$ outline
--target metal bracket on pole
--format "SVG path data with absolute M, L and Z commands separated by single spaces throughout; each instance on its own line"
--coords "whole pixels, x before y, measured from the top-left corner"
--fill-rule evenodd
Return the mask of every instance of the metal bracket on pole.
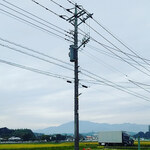
M 81 22 L 77 25 L 79 26 L 81 23 L 85 23 L 86 20 L 93 17 L 91 16 L 94 14 L 88 14 L 86 18 L 82 19 L 80 17 Z
M 82 44 L 77 48 L 79 49 L 83 46 L 84 48 L 86 43 L 87 44 L 89 42 L 90 38 L 89 36 L 86 40 L 85 37 L 82 41 Z
M 86 20 L 90 18 L 92 18 L 93 14 L 88 13 L 87 11 L 83 9 L 78 5 L 76 5 L 77 8 L 81 10 L 81 11 L 76 14 L 73 14 L 75 15 L 65 20 L 70 22 L 68 23 L 71 23 L 74 27 L 74 23 L 75 17 L 79 18 L 81 22 L 78 24 L 78 26 L 83 23 L 85 23 Z M 87 16 L 85 18 L 81 19 L 80 17 L 86 14 Z

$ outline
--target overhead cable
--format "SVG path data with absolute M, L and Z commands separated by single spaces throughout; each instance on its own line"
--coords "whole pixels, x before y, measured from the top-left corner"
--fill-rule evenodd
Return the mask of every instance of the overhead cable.
M 123 60 L 115 56 L 113 55 L 115 54 L 111 55 L 113 54 L 109 52 L 101 49 L 92 45 L 88 44 L 87 43 L 87 47 L 97 52 L 110 57 L 113 58 L 117 59 L 118 60 L 123 61 Z M 128 58 L 122 57 L 123 58 L 128 61 L 132 62 L 132 64 L 137 65 L 137 64 L 133 62 Z M 144 65 L 148 65 L 143 62 L 138 62 Z M 134 54 L 133 57 L 135 57 Z M 132 55 L 132 54 L 131 53 L 131 55 Z M 143 57 L 143 59 L 144 59 L 144 58 Z M 148 60 L 147 59 L 147 61 L 148 61 Z
M 126 45 L 118 38 L 112 33 L 107 29 L 105 28 L 107 27 L 105 27 L 96 20 L 97 19 L 92 18 L 95 22 L 107 32 L 120 43 L 126 48 L 130 51 L 137 57 L 146 63 L 146 64 L 150 65 L 150 64 L 141 57 L 139 55 Z
M 36 29 L 40 29 L 40 30 L 45 32 L 51 35 L 53 35 L 59 38 L 67 41 L 72 43 L 73 42 L 69 39 L 57 34 L 42 27 L 31 22 L 26 20 L 11 13 L 5 10 L 1 9 L 0 10 L 0 11 L 5 12 L 3 13 L 9 14 L 9 15 L 14 17 L 18 19 L 31 25 L 34 27 L 38 28 Z
M 150 70 L 146 68 L 146 67 L 142 65 L 131 57 L 125 54 L 127 53 L 124 52 L 115 45 L 101 34 L 95 29 L 86 23 L 84 23 L 88 26 L 95 32 L 99 35 L 105 40 L 110 43 L 110 44 L 116 48 L 125 55 L 135 62 L 140 66 L 149 72 L 150 72 Z M 135 68 L 135 67 L 136 66 L 132 65 L 128 62 L 124 60 L 124 61 L 130 65 Z M 141 69 L 138 68 L 138 70 L 141 70 L 142 73 L 143 72 L 145 71 L 143 71 Z M 118 56 L 120 55 L 115 54 L 115 55 L 120 57 L 121 58 L 123 57 Z M 145 72 L 149 77 L 150 75 Z M 106 48 L 107 49 L 108 51 L 108 48 Z M 103 47 L 105 47 L 104 45 Z M 137 70 L 137 66 L 136 68 Z M 111 51 L 111 52 L 112 52 L 113 51 Z M 114 55 L 114 52 L 113 53 Z M 110 50 L 109 50 L 109 51 L 110 51 Z
M 146 87 L 150 87 L 150 84 L 143 83 L 135 81 L 132 81 L 135 83 L 139 85 L 146 86 Z
M 44 23 L 42 23 L 42 22 L 28 16 L 16 10 L 5 5 L 1 3 L 0 4 L 0 5 L 15 12 L 27 18 L 40 24 L 44 26 L 57 32 L 67 37 L 72 38 L 74 37 L 72 37 L 67 34 L 63 33 L 63 32 L 56 29 L 47 25 Z
M 71 1 L 72 0 L 67 0 L 70 4 L 75 5 L 75 2 Z
M 72 14 L 73 14 L 72 10 L 71 12 L 70 9 L 65 8 L 65 7 L 58 3 L 53 0 L 49 0 L 52 2 L 59 6 L 59 7 L 64 9 L 66 11 Z
M 121 73 L 123 75 L 128 76 L 126 74 L 122 72 L 118 69 L 113 66 L 108 64 L 101 60 L 96 56 L 95 56 L 89 52 L 85 51 L 87 52 L 80 51 L 83 53 L 93 60 L 99 64 L 100 64 L 100 62 L 104 64 L 106 67 L 107 65 L 107 69 L 108 68 L 111 70 Z
M 149 93 L 150 93 L 150 91 L 146 89 L 137 83 L 131 80 L 127 80 L 130 82 L 140 88 Z
M 10 41 L 0 37 L 1 42 L 2 41 L 13 45 L 24 49 L 28 51 L 30 51 L 43 56 L 53 60 L 56 61 L 60 62 L 66 65 L 68 65 L 72 67 L 73 67 L 73 65 L 69 63 L 59 59 L 55 57 L 53 57 L 49 55 L 42 52 L 36 51 L 38 50 L 34 50 L 32 49 L 27 47 L 20 44 L 18 44 L 14 42 Z
M 46 10 L 61 18 L 65 20 L 67 20 L 69 18 L 65 15 L 60 15 L 48 8 L 34 0 L 30 0 L 32 1 L 36 4 L 40 6 Z M 67 17 L 67 18 L 66 19 L 66 17 Z
M 119 48 L 115 46 L 117 49 L 111 47 L 107 45 L 102 43 L 90 36 L 90 39 L 97 43 L 107 50 L 109 51 L 114 55 L 123 61 L 127 63 L 131 66 L 135 68 L 141 72 L 147 75 L 148 76 L 150 76 L 150 74 L 149 74 L 146 72 L 133 65 L 133 64 L 129 62 L 124 58 L 120 56 L 111 50 L 111 49 L 116 50 L 118 49 L 121 53 L 122 52 Z M 144 66 L 140 64 L 140 63 L 136 61 L 132 58 L 130 57 L 132 56 L 128 56 L 124 51 L 123 53 L 130 58 L 139 65 L 141 66 L 145 69 L 150 72 L 150 70 L 148 69 Z M 97 34 L 102 35 L 100 33 L 93 28 L 93 29 Z M 85 33 L 85 32 L 80 29 L 81 32 Z M 104 38 L 107 40 L 105 37 Z M 112 44 L 114 45 L 113 42 Z
M 41 70 L 26 66 L 15 63 L 14 62 L 6 61 L 2 59 L 0 59 L 0 63 L 2 63 L 13 66 L 19 68 L 26 70 L 27 70 L 37 73 L 49 76 L 56 78 L 62 79 L 68 81 L 66 80 L 72 79 L 73 81 L 73 78 L 66 76 L 64 76 L 56 74 L 46 71 Z
M 110 87 L 112 87 L 116 89 L 124 92 L 139 98 L 144 100 L 148 102 L 150 102 L 149 98 L 140 94 L 136 92 L 134 92 L 130 90 L 125 89 L 124 87 L 116 84 L 110 81 L 100 77 L 102 79 L 104 79 L 104 81 L 102 80 L 100 80 L 92 76 L 82 72 L 82 74 L 90 78 L 95 80 L 96 81 L 101 82 L 99 83 L 104 83 L 106 85 Z M 87 70 L 88 74 L 89 72 Z M 92 73 L 90 73 L 90 74 L 94 74 Z M 97 74 L 96 76 L 98 77 Z
M 3 1 L 12 6 L 30 15 L 48 24 L 54 27 L 67 33 L 69 34 L 71 33 L 66 30 L 48 21 L 43 19 L 44 18 L 41 18 L 38 16 L 32 13 L 17 6 L 5 0 L 3 0 Z
M 122 53 L 123 52 L 117 49 L 117 48 L 114 48 L 114 47 L 110 46 L 100 42 L 94 38 L 90 36 L 90 40 L 91 40 L 102 46 L 104 46 L 112 50 L 116 51 L 116 52 L 119 52 Z M 135 58 L 140 58 L 135 55 L 126 52 L 124 52 L 124 54 L 128 55 Z M 80 31 L 81 31 L 80 34 L 84 36 L 84 34 L 87 34 L 83 30 L 79 28 Z M 150 61 L 149 59 L 141 57 L 143 60 L 145 60 L 145 61 Z M 87 44 L 87 47 L 89 44 Z M 141 63 L 144 63 L 144 62 L 141 62 Z M 126 60 L 127 58 L 125 58 Z M 83 32 L 81 33 L 81 32 Z M 132 60 L 130 59 L 130 60 Z M 83 33 L 84 33 L 84 34 Z
M 17 52 L 30 56 L 35 58 L 46 62 L 49 63 L 53 64 L 58 66 L 69 70 L 74 71 L 73 69 L 67 67 L 57 63 L 51 61 L 38 56 L 25 52 L 20 50 L 13 47 L 11 47 L 7 45 L 0 43 L 0 46 L 2 46 L 6 48 L 10 49 Z

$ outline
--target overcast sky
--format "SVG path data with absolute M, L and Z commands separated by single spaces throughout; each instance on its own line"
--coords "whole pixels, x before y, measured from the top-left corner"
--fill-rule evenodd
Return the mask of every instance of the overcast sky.
M 45 128 L 51 126 L 56 126 L 73 120 L 74 102 L 74 85 L 68 83 L 64 80 L 43 75 L 11 66 L 0 62 L 0 127 L 17 128 L 27 128 L 36 129 Z M 44 28 L 50 31 L 57 33 L 51 29 L 9 9 L 9 7 L 14 9 L 33 18 L 33 17 L 7 3 L 9 2 L 47 21 L 68 31 L 73 30 L 73 26 L 66 21 L 37 5 L 30 0 L 8 0 L 6 1 L 0 0 L 0 38 L 16 43 L 41 52 L 71 64 L 68 56 L 70 43 L 47 32 L 40 30 L 36 27 L 30 24 L 11 16 L 10 13 Z M 93 13 L 93 17 L 122 41 L 137 54 L 143 58 L 150 59 L 150 47 L 149 43 L 150 35 L 150 1 L 148 0 L 91 0 L 76 0 L 76 2 L 84 7 L 88 12 Z M 150 102 L 103 84 L 99 85 L 80 81 L 80 83 L 89 87 L 88 89 L 82 88 L 81 85 L 79 90 L 82 94 L 79 99 L 80 115 L 80 120 L 92 121 L 92 122 L 117 124 L 126 123 L 149 124 L 150 112 Z M 130 90 L 148 98 L 150 97 L 149 86 L 140 85 L 139 87 L 128 81 L 130 80 L 146 84 L 150 84 L 150 71 L 149 61 L 146 63 L 140 59 L 132 58 L 140 63 L 138 64 L 121 53 L 113 51 L 118 55 L 136 66 L 136 68 L 125 62 L 119 60 L 107 50 L 102 47 L 94 41 L 90 40 L 86 47 L 79 51 L 79 62 L 80 70 L 85 69 L 101 77 L 125 87 L 124 89 Z M 22 65 L 27 66 L 46 71 L 63 76 L 68 76 L 74 79 L 74 73 L 72 71 L 14 51 L 6 47 L 6 45 L 24 51 L 29 52 L 26 50 L 18 47 L 4 41 L 0 40 L 0 59 Z M 86 22 L 97 31 L 112 42 L 124 52 L 132 54 L 128 49 L 124 47 L 106 32 L 97 24 L 91 19 Z M 36 0 L 40 3 L 58 14 L 64 14 L 71 17 L 71 15 L 49 0 Z M 83 31 L 90 34 L 96 40 L 109 46 L 111 45 L 83 23 L 80 27 Z M 66 8 L 73 8 L 73 6 L 65 0 L 54 0 Z M 74 68 L 49 58 L 50 61 L 55 62 L 73 69 Z M 80 79 L 84 79 L 93 80 L 80 74 L 79 75 Z M 97 51 L 89 47 L 97 47 Z M 82 40 L 83 37 L 80 35 L 78 40 Z M 45 59 L 49 59 L 42 56 L 34 54 Z

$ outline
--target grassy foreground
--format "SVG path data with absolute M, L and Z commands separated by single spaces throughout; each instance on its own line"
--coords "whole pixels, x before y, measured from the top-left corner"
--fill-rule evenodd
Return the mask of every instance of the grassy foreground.
M 56 144 L 50 143 L 40 143 L 38 144 L 0 144 L 0 150 L 73 150 L 74 148 L 74 143 L 60 143 Z M 125 147 L 121 146 L 117 147 L 109 147 L 99 146 L 97 142 L 83 142 L 81 143 L 80 144 L 80 150 L 97 150 L 104 149 L 109 150 L 109 149 L 113 150 L 117 149 L 118 150 L 124 149 L 125 150 L 137 149 L 137 147 L 138 143 L 136 142 L 135 141 L 135 145 L 131 147 Z M 142 141 L 144 142 L 141 142 L 141 150 L 150 150 L 150 141 L 145 141 L 147 142 Z

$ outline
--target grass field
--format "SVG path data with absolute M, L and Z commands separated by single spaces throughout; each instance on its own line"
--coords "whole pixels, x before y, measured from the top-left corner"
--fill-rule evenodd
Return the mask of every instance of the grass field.
M 74 144 L 72 143 L 60 143 L 56 144 L 50 143 L 46 144 L 48 143 L 42 143 L 44 144 L 38 143 L 40 144 L 0 144 L 0 150 L 73 150 L 74 148 Z M 109 149 L 114 150 L 121 150 L 121 149 L 125 150 L 138 149 L 138 143 L 136 142 L 135 141 L 135 145 L 131 147 L 125 147 L 121 146 L 109 147 L 99 146 L 97 142 L 83 142 L 81 143 L 80 144 L 80 150 L 83 150 L 85 147 L 85 150 L 98 150 L 102 149 L 109 150 Z M 144 141 L 142 142 L 141 143 L 141 150 L 150 150 L 150 141 Z

